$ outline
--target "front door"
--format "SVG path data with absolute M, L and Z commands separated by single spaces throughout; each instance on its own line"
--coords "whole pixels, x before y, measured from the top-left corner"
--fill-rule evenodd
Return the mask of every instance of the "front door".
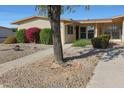
M 80 27 L 80 38 L 82 39 L 86 39 L 86 27 Z
M 79 26 L 77 26 L 75 27 L 76 31 L 76 40 L 80 39 L 79 38 Z

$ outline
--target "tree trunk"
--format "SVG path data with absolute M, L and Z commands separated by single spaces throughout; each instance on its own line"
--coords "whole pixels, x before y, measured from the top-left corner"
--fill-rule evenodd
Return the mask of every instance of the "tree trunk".
M 59 5 L 49 5 L 48 8 L 48 16 L 50 20 L 52 33 L 53 39 L 54 55 L 57 62 L 61 64 L 62 62 L 63 64 L 63 53 L 61 40 L 60 27 L 60 20 L 61 10 L 61 6 Z

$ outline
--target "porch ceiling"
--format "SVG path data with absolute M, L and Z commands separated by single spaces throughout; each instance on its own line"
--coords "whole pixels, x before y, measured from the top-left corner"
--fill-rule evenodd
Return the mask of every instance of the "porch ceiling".
M 70 22 L 64 22 L 64 25 L 81 25 L 81 23 L 79 22 L 74 22 L 76 21 L 72 22 L 74 21 Z
M 117 24 L 121 24 L 123 21 L 123 17 L 118 17 L 120 18 L 116 18 L 112 19 L 113 23 Z
M 107 19 L 99 19 L 85 20 L 80 20 L 72 21 L 64 22 L 65 25 L 73 25 L 71 24 L 75 25 L 88 26 L 96 26 L 97 23 L 97 25 L 101 24 L 99 25 L 104 24 L 114 24 L 112 23 L 117 24 L 121 24 L 123 20 L 122 16 L 121 18 Z
M 84 24 L 88 24 L 101 23 L 111 23 L 112 21 L 112 19 L 96 19 L 92 20 L 84 20 L 80 21 L 80 23 Z

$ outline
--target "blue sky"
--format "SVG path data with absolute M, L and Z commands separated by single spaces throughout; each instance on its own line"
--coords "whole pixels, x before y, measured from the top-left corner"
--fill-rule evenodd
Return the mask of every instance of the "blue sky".
M 90 19 L 105 18 L 111 18 L 111 17 L 119 15 L 124 14 L 124 6 L 113 6 L 115 5 L 111 6 L 113 5 L 106 6 L 102 6 L 98 5 L 100 6 L 90 6 L 90 10 L 88 11 L 85 10 L 84 6 L 76 7 L 74 8 L 75 12 L 74 13 L 70 13 L 66 12 L 61 16 L 63 18 L 76 19 L 80 20 L 78 19 Z M 16 27 L 15 25 L 11 25 L 10 23 L 16 20 L 23 19 L 21 18 L 29 17 L 34 15 L 38 15 L 38 13 L 35 9 L 35 6 L 31 5 L 33 6 L 29 5 L 16 5 L 18 6 L 11 5 L 7 6 L 3 5 L 0 5 L 0 26 L 11 27 Z

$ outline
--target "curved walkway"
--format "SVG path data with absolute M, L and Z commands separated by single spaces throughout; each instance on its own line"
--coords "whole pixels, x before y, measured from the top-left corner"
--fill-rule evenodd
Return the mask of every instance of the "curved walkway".
M 118 47 L 110 50 L 106 53 L 105 54 L 103 57 L 103 59 L 97 66 L 94 72 L 94 75 L 93 76 L 87 85 L 87 88 L 124 88 L 124 47 Z

